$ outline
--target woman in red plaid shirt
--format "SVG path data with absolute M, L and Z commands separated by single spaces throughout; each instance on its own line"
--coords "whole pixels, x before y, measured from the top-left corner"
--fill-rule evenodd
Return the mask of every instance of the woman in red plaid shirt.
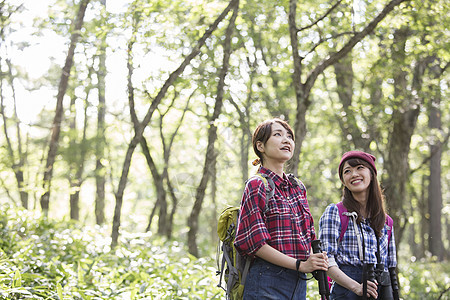
M 274 183 L 274 196 L 266 200 L 266 185 L 260 176 L 254 176 L 248 180 L 243 194 L 235 242 L 235 246 L 241 254 L 255 258 L 250 269 L 245 283 L 244 294 L 244 299 L 306 299 L 306 274 L 315 270 L 328 270 L 328 260 L 325 253 L 311 254 L 311 241 L 316 238 L 313 221 L 306 196 L 306 190 L 303 184 L 292 175 L 285 174 L 283 170 L 286 162 L 292 157 L 295 145 L 293 132 L 290 126 L 284 121 L 280 119 L 273 119 L 261 123 L 256 129 L 253 135 L 253 148 L 259 159 L 256 164 L 261 163 L 258 173 Z

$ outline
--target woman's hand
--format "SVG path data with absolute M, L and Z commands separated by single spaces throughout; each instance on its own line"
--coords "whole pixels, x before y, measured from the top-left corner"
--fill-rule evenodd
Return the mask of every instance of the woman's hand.
M 332 279 L 340 285 L 356 294 L 356 295 L 361 296 L 363 295 L 363 284 L 361 284 L 349 277 L 336 265 L 329 268 L 328 274 Z M 367 281 L 367 296 L 372 297 L 376 299 L 378 297 L 377 288 L 377 282 Z
M 367 297 L 372 297 L 375 299 L 377 299 L 378 295 L 377 290 L 377 282 L 367 281 Z M 352 291 L 359 296 L 362 296 L 363 294 L 363 283 L 359 284 L 356 284 Z
M 305 273 L 309 273 L 316 270 L 320 270 L 327 271 L 328 269 L 328 258 L 325 251 L 321 253 L 317 253 L 313 254 L 312 253 L 306 261 L 302 261 L 299 268 L 299 271 Z

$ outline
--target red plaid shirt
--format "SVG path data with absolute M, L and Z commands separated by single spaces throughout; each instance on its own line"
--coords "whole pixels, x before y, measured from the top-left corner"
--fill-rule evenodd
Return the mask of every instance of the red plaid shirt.
M 310 212 L 306 196 L 306 191 L 303 184 L 300 185 L 292 183 L 284 173 L 282 178 L 267 168 L 261 167 L 258 172 L 268 175 L 274 182 L 275 186 L 275 191 L 274 196 L 268 201 L 268 210 L 264 214 L 264 209 L 266 205 L 266 195 L 264 182 L 258 177 L 254 177 L 249 180 L 245 188 L 241 202 L 241 209 L 238 221 L 238 227 L 234 244 L 241 254 L 252 256 L 266 243 L 283 253 L 293 258 L 305 260 L 309 257 L 311 241 L 316 238 L 312 216 Z

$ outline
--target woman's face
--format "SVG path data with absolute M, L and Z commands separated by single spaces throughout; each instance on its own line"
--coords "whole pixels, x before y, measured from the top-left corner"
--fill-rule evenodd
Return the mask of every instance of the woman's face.
M 353 167 L 346 161 L 342 170 L 342 174 L 343 184 L 351 191 L 354 196 L 359 194 L 366 193 L 370 185 L 371 181 L 371 173 L 369 168 L 361 164 L 359 164 Z
M 262 153 L 264 157 L 264 161 L 270 160 L 280 162 L 285 162 L 292 157 L 295 146 L 294 142 L 293 137 L 290 132 L 289 132 L 280 124 L 276 122 L 271 125 L 271 134 L 269 138 L 264 145 L 261 141 L 258 145 L 258 150 Z

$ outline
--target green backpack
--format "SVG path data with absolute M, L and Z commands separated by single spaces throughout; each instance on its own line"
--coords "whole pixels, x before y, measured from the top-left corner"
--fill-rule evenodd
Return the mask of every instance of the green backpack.
M 217 231 L 219 239 L 217 260 L 218 268 L 217 275 L 220 275 L 219 283 L 217 286 L 225 290 L 226 294 L 226 299 L 235 300 L 243 299 L 243 293 L 246 277 L 252 260 L 241 255 L 234 246 L 235 234 L 236 234 L 237 220 L 239 216 L 240 206 L 234 207 L 230 206 L 223 210 L 223 211 L 219 217 Z M 253 176 L 257 176 L 263 180 L 265 186 L 266 196 L 266 209 L 267 207 L 268 199 L 272 198 L 274 194 L 275 188 L 274 182 L 265 174 L 258 173 Z M 222 277 L 227 285 L 222 287 Z M 219 265 L 220 257 L 220 252 L 222 252 L 222 261 Z

